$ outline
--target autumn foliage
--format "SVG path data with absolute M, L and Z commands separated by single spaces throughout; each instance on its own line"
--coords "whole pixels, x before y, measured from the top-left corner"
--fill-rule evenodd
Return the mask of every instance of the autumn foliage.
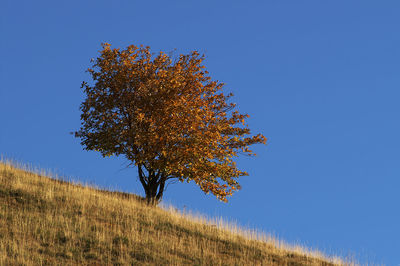
M 202 64 L 204 57 L 195 51 L 188 54 L 173 57 L 161 52 L 156 55 L 151 54 L 149 47 L 131 45 L 124 50 L 111 48 L 110 44 L 105 43 L 99 57 L 93 61 L 93 66 L 88 70 L 93 80 L 90 84 L 86 82 L 81 83 L 87 97 L 80 107 L 82 124 L 80 130 L 74 133 L 86 150 L 97 150 L 104 156 L 122 155 L 138 168 L 139 179 L 145 191 L 148 203 L 156 203 L 161 200 L 167 181 L 171 179 L 188 182 L 193 181 L 206 193 L 210 192 L 223 202 L 235 191 L 241 188 L 237 179 L 248 174 L 244 171 L 238 170 L 233 159 L 240 154 L 255 155 L 248 147 L 253 144 L 266 142 L 266 138 L 260 134 L 252 137 L 245 120 L 249 116 L 235 111 L 235 103 L 227 103 L 232 94 L 225 95 L 222 90 L 224 84 L 212 80 Z

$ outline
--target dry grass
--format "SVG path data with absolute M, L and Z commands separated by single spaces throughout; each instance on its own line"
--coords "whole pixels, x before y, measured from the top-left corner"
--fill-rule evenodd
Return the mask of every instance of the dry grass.
M 212 221 L 200 216 L 195 217 L 175 211 L 173 208 L 165 209 L 157 207 L 150 207 L 143 203 L 140 197 L 132 194 L 106 191 L 87 186 L 60 181 L 16 167 L 6 162 L 0 163 L 0 265 L 180 265 L 184 264 L 199 265 L 351 265 L 337 258 L 328 258 L 316 252 L 312 252 L 300 247 L 290 247 L 275 239 L 227 225 L 220 220 Z

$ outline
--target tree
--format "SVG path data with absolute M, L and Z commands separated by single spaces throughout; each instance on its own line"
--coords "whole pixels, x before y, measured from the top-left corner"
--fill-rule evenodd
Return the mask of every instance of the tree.
M 266 138 L 262 135 L 250 136 L 250 131 L 244 119 L 250 117 L 235 110 L 236 103 L 227 103 L 232 94 L 226 95 L 222 92 L 223 83 L 212 81 L 202 63 L 205 58 L 196 51 L 173 58 L 162 52 L 152 56 L 149 47 L 131 45 L 124 50 L 111 48 L 110 44 L 104 43 L 99 57 L 92 61 L 93 65 L 88 70 L 93 80 L 92 86 L 85 82 L 81 83 L 87 98 L 80 105 L 82 126 L 74 135 L 80 139 L 84 149 L 99 151 L 103 156 L 122 155 L 133 165 L 137 166 L 139 179 L 145 191 L 147 202 L 156 205 L 162 198 L 166 182 L 171 179 L 188 182 L 193 181 L 206 193 L 210 192 L 223 201 L 240 187 L 237 179 L 248 174 L 244 171 L 238 170 L 233 158 L 241 154 L 255 156 L 248 146 L 257 143 L 266 143 Z

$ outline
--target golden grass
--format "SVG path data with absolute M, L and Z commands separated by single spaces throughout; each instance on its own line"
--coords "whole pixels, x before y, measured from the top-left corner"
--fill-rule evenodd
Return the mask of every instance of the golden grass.
M 317 252 L 313 252 L 298 246 L 289 246 L 276 239 L 262 235 L 250 230 L 243 230 L 233 225 L 226 224 L 220 219 L 207 219 L 203 217 L 180 213 L 173 208 L 150 207 L 143 203 L 140 197 L 132 194 L 106 191 L 87 186 L 57 180 L 14 166 L 7 162 L 0 162 L 0 265 L 180 265 L 184 264 L 195 265 L 355 265 L 334 257 L 328 258 Z

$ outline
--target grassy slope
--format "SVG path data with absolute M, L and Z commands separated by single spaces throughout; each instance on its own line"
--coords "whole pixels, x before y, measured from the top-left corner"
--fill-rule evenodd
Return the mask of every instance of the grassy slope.
M 173 210 L 166 210 L 156 207 L 149 207 L 142 203 L 139 197 L 131 194 L 104 191 L 93 188 L 50 179 L 0 162 L 0 265 L 54 265 L 58 264 L 67 265 L 83 264 L 88 265 L 123 265 L 127 264 L 172 265 L 190 264 L 197 265 L 335 265 L 332 259 L 294 249 L 290 250 L 280 247 L 278 240 L 261 241 L 253 240 L 249 237 L 183 215 Z M 343 264 L 336 259 L 335 264 Z

